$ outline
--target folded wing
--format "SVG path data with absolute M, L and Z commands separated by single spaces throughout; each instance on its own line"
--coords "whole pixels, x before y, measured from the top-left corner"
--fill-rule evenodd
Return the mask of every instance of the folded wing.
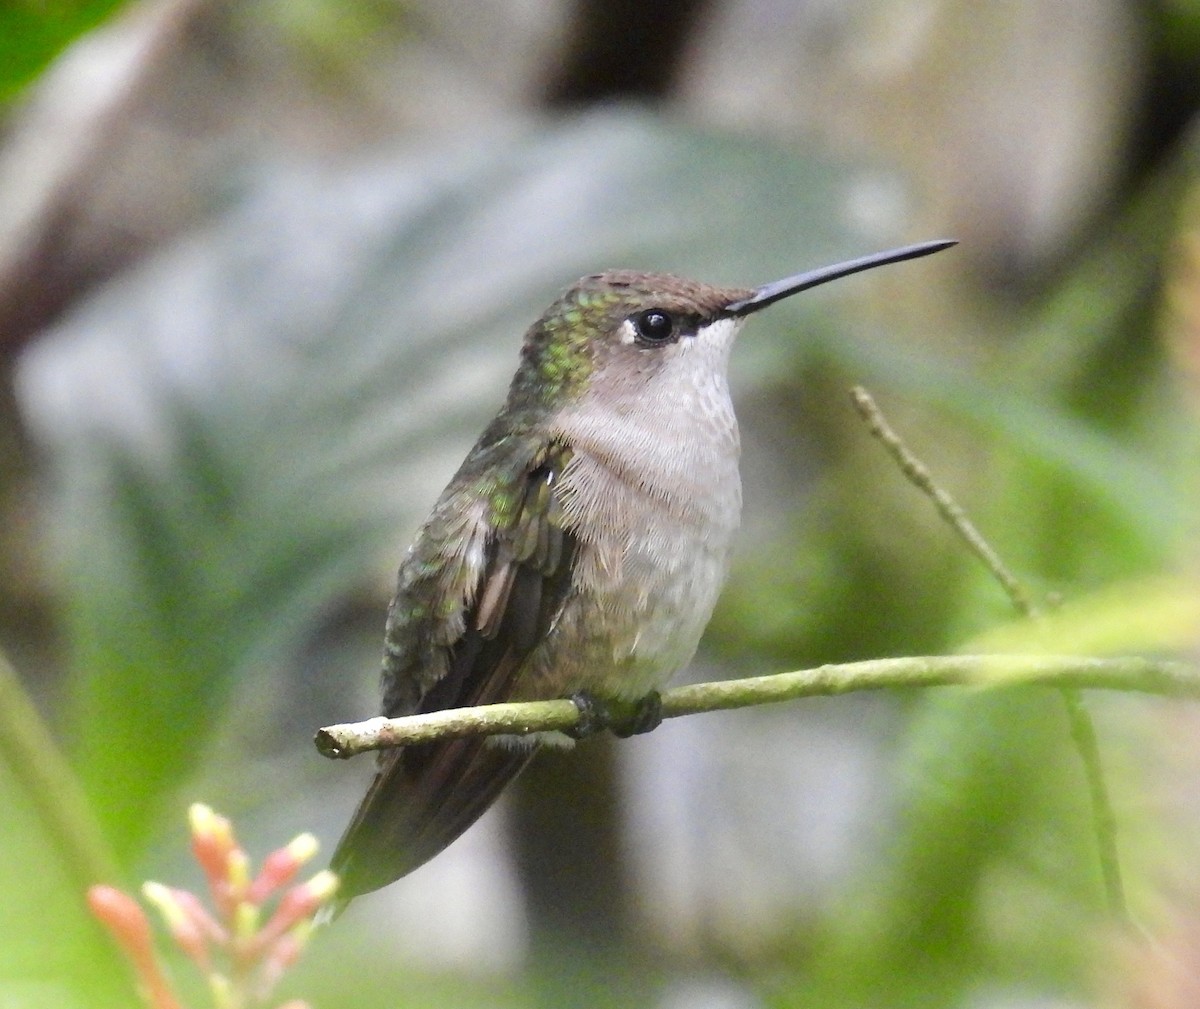
M 577 542 L 565 525 L 557 485 L 571 454 L 567 446 L 552 444 L 531 452 L 508 485 L 480 487 L 462 472 L 447 490 L 402 567 L 398 592 L 390 610 L 384 668 L 385 714 L 395 715 L 507 701 L 529 658 L 547 634 L 569 593 Z M 341 876 L 340 903 L 394 881 L 436 855 L 468 828 L 530 760 L 536 748 L 526 743 L 475 737 L 396 749 L 382 754 L 375 778 L 339 844 L 330 866 Z M 467 506 L 478 509 L 476 519 L 464 519 Z M 448 534 L 460 548 L 445 549 Z M 495 475 L 497 466 L 480 468 Z

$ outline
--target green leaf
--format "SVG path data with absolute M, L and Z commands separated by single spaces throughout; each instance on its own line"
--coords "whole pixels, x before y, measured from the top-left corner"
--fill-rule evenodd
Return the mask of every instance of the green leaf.
M 0 6 L 0 101 L 7 100 L 41 73 L 50 61 L 75 39 L 98 25 L 122 5 L 120 0 L 84 0 L 78 3 L 67 0 L 50 0 L 46 3 L 35 0 L 11 0 Z
M 1155 654 L 1187 654 L 1194 645 L 1196 629 L 1200 624 L 1200 595 L 1191 579 L 1157 578 L 1114 584 L 1065 604 L 1036 622 L 1020 621 L 994 628 L 959 647 L 961 652 L 1036 652 L 1084 655 Z
M 983 976 L 996 986 L 1060 988 L 1076 971 L 1077 948 L 1064 935 L 1098 921 L 1103 899 L 1072 761 L 1065 759 L 1064 717 L 1059 698 L 1051 691 L 1028 688 L 985 693 L 949 691 L 926 694 L 901 750 L 891 785 L 894 814 L 886 824 L 881 854 L 843 896 L 807 970 L 809 982 L 778 1004 L 797 1007 L 886 1005 L 895 1009 L 961 1005 Z

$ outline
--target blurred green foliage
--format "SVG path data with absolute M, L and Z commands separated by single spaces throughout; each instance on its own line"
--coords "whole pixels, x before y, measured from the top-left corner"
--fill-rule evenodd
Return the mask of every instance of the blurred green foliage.
M 84 892 L 93 881 L 112 878 L 116 873 L 89 807 L 54 740 L 23 693 L 15 673 L 0 656 L 0 792 L 5 812 L 0 822 L 0 894 L 9 910 L 20 900 L 21 914 L 0 927 L 0 991 L 6 1003 L 31 1009 L 120 1004 L 128 995 L 115 958 L 96 925 L 84 913 Z
M 498 125 L 487 135 L 440 146 L 433 142 L 347 171 L 309 172 L 269 162 L 240 166 L 243 187 L 224 214 L 108 285 L 29 351 L 18 375 L 26 417 L 43 453 L 54 495 L 47 515 L 70 663 L 61 735 L 85 802 L 74 813 L 82 836 L 97 822 L 123 873 L 138 874 L 165 828 L 176 835 L 180 795 L 211 760 L 243 681 L 262 680 L 267 695 L 300 689 L 288 672 L 336 601 L 356 592 L 401 544 L 502 396 L 521 331 L 562 284 L 604 265 L 666 268 L 719 282 L 752 283 L 890 243 L 897 235 L 859 225 L 850 210 L 855 187 L 879 173 L 758 139 L 696 131 L 647 112 L 619 108 L 560 124 Z M 747 406 L 787 403 L 772 420 L 806 448 L 777 461 L 774 536 L 751 534 L 709 638 L 715 652 L 748 665 L 949 649 L 1009 617 L 1003 602 L 853 421 L 842 390 L 860 380 L 900 412 L 913 445 L 961 495 L 1002 554 L 1041 592 L 1130 594 L 1135 605 L 1100 610 L 1107 650 L 1177 648 L 1180 630 L 1137 611 L 1138 585 L 1178 564 L 1196 479 L 1192 422 L 1152 328 L 1160 245 L 1194 172 L 1188 151 L 1003 340 L 978 344 L 889 333 L 894 300 L 871 316 L 835 310 L 833 294 L 790 302 L 765 315 L 736 352 L 736 399 Z M 909 721 L 892 770 L 887 838 L 838 901 L 740 971 L 764 1003 L 783 1006 L 940 1006 L 1008 985 L 1077 993 L 1087 985 L 1089 938 L 1105 921 L 1084 791 L 1054 692 L 1018 689 L 902 698 Z M 44 972 L 59 974 L 54 1004 L 109 1004 L 87 969 L 59 966 L 9 939 L 53 934 L 66 962 L 100 960 L 79 896 L 74 855 L 36 814 L 32 777 L 7 750 L 0 799 L 12 811 L 0 831 L 10 863 L 0 877 L 7 923 L 0 934 L 0 1003 L 41 1005 L 26 994 Z M 495 986 L 409 978 L 330 933 L 301 975 L 320 1004 L 528 1005 L 540 998 L 535 980 Z M 24 7 L 3 16 L 36 21 L 43 43 L 7 66 L 11 90 L 67 38 Z M 104 13 L 97 4 L 55 8 L 76 32 Z M 270 786 L 246 780 L 236 788 L 289 791 L 303 772 L 289 763 Z M 1155 600 L 1170 608 L 1184 595 L 1169 585 Z M 361 671 L 332 667 L 319 675 L 351 681 Z M 285 723 L 282 730 L 305 739 L 314 725 Z

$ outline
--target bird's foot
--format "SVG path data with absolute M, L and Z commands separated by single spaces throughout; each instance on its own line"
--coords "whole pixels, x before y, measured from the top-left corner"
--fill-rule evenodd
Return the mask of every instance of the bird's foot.
M 651 731 L 659 726 L 663 720 L 661 695 L 656 690 L 633 702 L 626 702 L 600 698 L 587 691 L 579 691 L 570 698 L 579 711 L 579 722 L 567 734 L 576 739 L 582 739 L 607 729 L 622 738 Z
M 634 702 L 633 709 L 628 719 L 612 726 L 612 732 L 623 738 L 652 731 L 663 722 L 663 709 L 661 694 L 655 690 Z

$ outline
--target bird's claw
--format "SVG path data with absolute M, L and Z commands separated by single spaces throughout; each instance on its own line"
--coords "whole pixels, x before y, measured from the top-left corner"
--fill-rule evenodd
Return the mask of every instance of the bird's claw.
M 622 738 L 651 731 L 659 726 L 663 720 L 661 695 L 656 690 L 631 703 L 602 699 L 587 691 L 579 691 L 570 697 L 579 712 L 579 719 L 575 727 L 566 733 L 573 738 L 579 740 L 607 729 Z

